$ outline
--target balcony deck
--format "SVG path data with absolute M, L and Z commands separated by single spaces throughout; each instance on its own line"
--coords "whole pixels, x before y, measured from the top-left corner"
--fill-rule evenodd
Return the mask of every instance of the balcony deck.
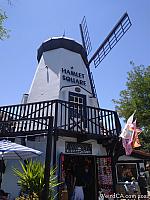
M 39 134 L 48 132 L 49 122 L 49 117 L 52 116 L 54 117 L 54 122 L 53 126 L 54 134 L 59 135 L 71 137 L 76 137 L 77 135 L 81 135 L 90 138 L 108 138 L 117 137 L 120 133 L 121 128 L 118 116 L 116 112 L 114 111 L 103 109 L 99 109 L 94 107 L 84 106 L 64 101 L 58 100 L 53 100 L 51 101 L 35 102 L 33 103 L 23 104 L 4 106 L 0 107 L 0 137 L 12 137 L 30 135 Z

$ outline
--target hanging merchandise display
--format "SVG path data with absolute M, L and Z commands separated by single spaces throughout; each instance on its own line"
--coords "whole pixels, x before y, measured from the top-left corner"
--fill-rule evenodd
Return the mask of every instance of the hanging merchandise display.
M 104 195 L 109 195 L 113 193 L 113 188 L 112 171 L 111 158 L 109 157 L 98 157 L 96 158 L 97 168 L 97 177 L 98 185 L 97 183 L 98 194 L 101 193 L 106 194 Z

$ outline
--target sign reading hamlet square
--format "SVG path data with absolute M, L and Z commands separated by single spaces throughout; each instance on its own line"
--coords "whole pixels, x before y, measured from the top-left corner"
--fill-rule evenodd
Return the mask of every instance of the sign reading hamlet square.
M 65 152 L 67 153 L 71 153 L 86 154 L 92 154 L 92 144 L 83 143 L 69 142 L 65 142 Z
M 63 74 L 62 76 L 63 80 L 67 81 L 71 83 L 81 85 L 86 86 L 86 81 L 84 80 L 85 78 L 85 74 L 71 70 L 63 68 L 62 69 L 62 74 Z M 70 68 L 73 69 L 73 67 Z

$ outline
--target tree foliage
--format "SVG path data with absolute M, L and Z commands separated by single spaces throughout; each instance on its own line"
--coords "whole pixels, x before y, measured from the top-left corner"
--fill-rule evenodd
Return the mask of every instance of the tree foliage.
M 39 199 L 44 186 L 44 165 L 39 161 L 34 161 L 30 160 L 29 162 L 28 160 L 25 166 L 21 161 L 20 163 L 22 170 L 20 170 L 16 168 L 13 169 L 15 175 L 19 178 L 18 183 L 18 184 L 20 187 L 23 195 L 27 194 L 30 199 Z M 56 168 L 51 168 L 50 172 L 49 189 L 49 200 L 53 200 L 55 199 L 57 195 L 55 191 L 55 188 L 61 183 L 58 183 L 56 172 Z M 19 198 L 24 198 L 23 196 Z
M 8 30 L 4 27 L 4 23 L 7 18 L 6 13 L 1 10 L 0 11 L 0 40 L 2 40 L 8 37 Z
M 141 142 L 142 144 L 141 148 L 146 150 L 150 152 L 150 66 L 144 67 L 143 65 L 137 66 L 134 65 L 134 63 L 130 63 L 133 65 L 133 68 L 128 74 L 126 85 L 126 89 L 122 90 L 120 93 L 120 98 L 117 100 L 113 100 L 114 104 L 115 102 L 116 109 L 118 112 L 119 116 L 124 118 L 126 121 L 130 115 L 136 110 L 136 112 L 135 116 L 137 120 L 137 125 L 143 129 L 143 131 L 140 135 Z
M 9 33 L 8 35 L 9 31 L 9 30 L 5 28 L 4 23 L 6 21 L 7 17 L 5 10 L 4 12 L 0 7 L 0 40 L 3 40 L 9 37 Z M 11 4 L 11 0 L 7 0 L 7 2 L 10 6 Z

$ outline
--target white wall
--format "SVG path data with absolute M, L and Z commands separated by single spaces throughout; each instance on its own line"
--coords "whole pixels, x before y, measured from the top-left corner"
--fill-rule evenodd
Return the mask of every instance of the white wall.
M 7 160 L 9 161 L 5 161 L 6 165 L 6 170 L 2 178 L 2 186 L 1 188 L 6 192 L 10 193 L 13 198 L 19 195 L 20 188 L 18 187 L 17 182 L 18 178 L 14 175 L 13 170 L 13 168 L 21 169 L 20 165 L 19 160 Z
M 97 141 L 95 140 L 89 140 L 84 143 L 92 144 L 92 155 L 101 156 L 107 156 L 106 150 L 101 144 L 97 144 Z M 57 157 L 58 157 L 60 153 L 65 153 L 65 142 L 77 142 L 77 139 L 76 138 L 66 137 L 59 137 L 59 139 L 58 139 L 56 148 L 57 150 Z
M 39 63 L 30 89 L 28 98 L 28 102 L 33 102 L 49 100 L 55 99 L 59 99 L 63 100 L 68 101 L 68 92 L 70 91 L 75 92 L 75 87 L 79 87 L 81 91 L 80 92 L 79 94 L 83 94 L 87 96 L 87 105 L 90 106 L 96 107 L 98 106 L 97 101 L 97 99 L 92 97 L 92 92 L 89 78 L 87 69 L 84 62 L 81 57 L 80 54 L 67 50 L 63 48 L 59 48 L 59 49 L 52 50 L 50 51 L 44 52 Z M 64 76 L 67 77 L 67 76 L 73 79 L 73 78 L 83 82 L 87 84 L 83 85 L 85 84 L 79 84 L 70 82 L 63 78 Z M 71 71 L 76 72 L 81 76 L 79 77 L 71 75 L 65 74 L 63 70 L 62 69 Z
M 58 76 L 58 69 L 54 70 L 54 71 L 48 67 L 46 67 L 47 65 L 43 56 L 42 56 L 37 68 L 34 78 L 31 85 L 30 92 L 29 90 L 28 102 L 34 102 L 43 101 L 47 100 L 58 99 L 59 93 L 59 86 L 60 80 Z M 57 64 L 56 67 L 58 66 Z

